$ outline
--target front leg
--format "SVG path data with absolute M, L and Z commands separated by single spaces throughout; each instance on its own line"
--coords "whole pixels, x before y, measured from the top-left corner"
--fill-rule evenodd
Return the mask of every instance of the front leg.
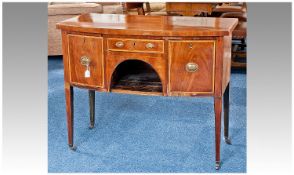
M 219 170 L 220 168 L 221 163 L 220 158 L 220 147 L 221 129 L 221 123 L 222 105 L 222 97 L 214 97 L 214 103 L 215 121 L 215 159 L 216 167 L 215 165 L 216 170 Z
M 65 93 L 66 105 L 67 119 L 68 137 L 68 144 L 70 149 L 72 150 L 76 150 L 76 148 L 73 143 L 73 139 L 74 127 L 73 129 L 74 121 L 74 115 L 73 98 L 73 87 L 71 86 L 67 83 L 65 83 Z

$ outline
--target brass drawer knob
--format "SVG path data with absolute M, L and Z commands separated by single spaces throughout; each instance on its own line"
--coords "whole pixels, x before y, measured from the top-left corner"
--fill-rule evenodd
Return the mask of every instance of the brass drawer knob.
M 186 71 L 189 72 L 194 72 L 198 71 L 199 67 L 198 68 L 198 64 L 194 63 L 190 63 L 186 64 Z
M 115 43 L 115 46 L 119 48 L 122 48 L 124 45 L 125 44 L 121 41 L 119 41 Z
M 83 56 L 80 58 L 80 62 L 83 66 L 87 66 L 88 67 L 89 66 L 91 61 L 89 57 L 85 56 Z
M 151 49 L 155 47 L 156 46 L 152 43 L 147 43 L 146 46 L 147 49 Z

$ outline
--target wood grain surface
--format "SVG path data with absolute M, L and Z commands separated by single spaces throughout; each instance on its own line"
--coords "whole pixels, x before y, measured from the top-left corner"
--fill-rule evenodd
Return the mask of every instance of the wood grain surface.
M 91 33 L 107 34 L 128 35 L 155 36 L 221 36 L 228 35 L 235 27 L 237 25 L 238 19 L 232 18 L 194 17 L 165 16 L 154 16 L 132 15 L 110 14 L 101 14 L 91 13 L 89 14 L 84 14 L 80 16 L 66 20 L 57 24 L 57 28 L 64 30 Z
M 102 37 L 98 37 L 78 35 L 69 35 L 69 47 L 70 65 L 70 69 L 71 81 L 76 83 L 88 85 L 96 87 L 102 87 L 103 85 L 103 72 L 104 74 L 103 67 L 103 39 Z M 80 60 L 82 56 L 87 56 L 90 60 L 89 70 L 90 72 L 90 77 L 86 78 L 85 76 L 85 72 L 87 68 L 87 67 L 81 64 Z
M 169 70 L 170 78 L 169 76 L 170 84 L 170 92 L 179 92 L 196 94 L 201 93 L 205 93 L 209 92 L 212 94 L 214 91 L 214 76 L 215 54 L 215 40 L 197 40 L 195 41 L 183 40 L 181 41 L 170 41 L 169 46 Z M 186 65 L 189 63 L 198 64 L 198 70 L 194 72 L 188 72 L 186 69 Z
M 91 90 L 93 99 L 93 90 L 105 92 L 112 92 L 145 95 L 184 96 L 214 96 L 215 125 L 215 160 L 217 170 L 220 165 L 220 141 L 223 98 L 225 109 L 225 136 L 228 144 L 229 108 L 229 91 L 231 56 L 231 41 L 232 31 L 238 23 L 237 19 L 229 18 L 152 16 L 121 15 L 115 14 L 96 14 L 92 13 L 78 16 L 59 23 L 56 27 L 62 30 L 65 93 L 68 131 L 68 143 L 70 148 L 74 149 L 73 134 L 74 113 L 73 104 L 73 87 L 85 88 Z M 90 77 L 85 77 L 86 66 L 81 64 L 81 57 L 86 57 L 90 59 L 89 69 L 91 73 Z M 94 117 L 92 108 L 91 125 L 93 125 Z
M 164 44 L 163 40 L 158 40 L 142 39 L 124 38 L 110 38 L 108 39 L 107 40 L 107 46 L 108 50 L 115 51 L 137 52 L 152 53 L 163 53 L 164 51 Z M 124 44 L 120 47 L 116 46 L 117 43 L 122 43 Z

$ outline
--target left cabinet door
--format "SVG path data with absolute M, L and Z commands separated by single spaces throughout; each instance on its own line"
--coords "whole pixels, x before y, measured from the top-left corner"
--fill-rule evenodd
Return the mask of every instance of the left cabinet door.
M 103 73 L 104 75 L 103 66 L 103 38 L 101 37 L 88 36 L 78 35 L 73 35 L 68 35 L 69 47 L 69 63 L 70 79 L 71 83 L 83 86 L 96 87 L 103 87 Z

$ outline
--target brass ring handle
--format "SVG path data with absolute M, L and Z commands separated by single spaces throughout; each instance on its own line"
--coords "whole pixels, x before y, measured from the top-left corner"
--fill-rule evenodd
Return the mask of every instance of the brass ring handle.
M 121 41 L 119 41 L 115 43 L 115 46 L 119 48 L 122 48 L 124 45 L 125 44 Z
M 152 43 L 148 43 L 145 45 L 147 49 L 151 49 L 155 47 L 156 46 Z
M 89 66 L 91 61 L 89 57 L 85 56 L 82 56 L 80 59 L 80 63 L 84 66 Z
M 191 43 L 190 42 L 188 46 L 191 50 L 193 48 L 193 44 Z
M 194 72 L 198 71 L 199 67 L 198 68 L 198 64 L 194 63 L 190 63 L 186 64 L 186 71 L 189 72 Z

